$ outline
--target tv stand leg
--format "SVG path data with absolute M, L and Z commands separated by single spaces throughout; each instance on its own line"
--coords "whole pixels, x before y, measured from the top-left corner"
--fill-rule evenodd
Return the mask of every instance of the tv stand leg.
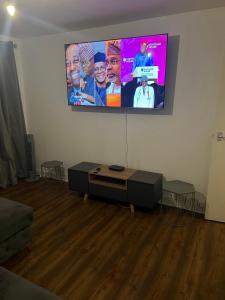
M 135 209 L 135 208 L 133 204 L 130 204 L 131 215 L 134 215 Z
M 87 201 L 88 199 L 88 194 L 86 192 L 84 196 L 84 201 Z

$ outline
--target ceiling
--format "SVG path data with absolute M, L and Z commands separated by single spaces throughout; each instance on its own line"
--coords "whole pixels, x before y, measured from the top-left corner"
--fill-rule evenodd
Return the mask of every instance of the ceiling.
M 141 19 L 167 15 L 197 10 L 213 8 L 225 6 L 225 0 L 113 0 L 35 0 L 12 0 L 16 5 L 17 9 L 17 13 L 15 17 L 11 19 L 6 13 L 4 8 L 5 0 L 0 0 L 0 35 L 10 35 L 17 38 L 45 35 L 68 31 L 119 23 Z

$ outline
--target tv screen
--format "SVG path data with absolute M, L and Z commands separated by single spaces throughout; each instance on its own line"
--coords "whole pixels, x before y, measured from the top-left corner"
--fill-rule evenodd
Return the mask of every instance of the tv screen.
M 160 109 L 164 107 L 165 93 L 166 61 L 168 34 L 154 35 L 110 40 L 80 43 L 73 43 L 65 45 L 65 56 L 68 104 L 74 106 L 120 107 L 126 107 L 152 109 Z

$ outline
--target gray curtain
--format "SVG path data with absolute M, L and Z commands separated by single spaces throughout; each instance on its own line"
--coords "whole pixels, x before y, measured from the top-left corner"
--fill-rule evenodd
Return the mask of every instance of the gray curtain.
M 11 42 L 0 42 L 0 186 L 5 187 L 9 185 L 17 183 L 18 178 L 22 178 L 27 177 L 26 143 L 26 131 L 19 86 L 16 67 L 13 43 Z

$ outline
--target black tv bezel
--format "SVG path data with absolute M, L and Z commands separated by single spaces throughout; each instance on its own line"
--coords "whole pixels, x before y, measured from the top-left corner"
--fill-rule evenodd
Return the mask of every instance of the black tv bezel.
M 129 109 L 136 110 L 159 111 L 163 111 L 165 108 L 165 101 L 164 99 L 163 106 L 159 108 L 145 108 L 126 106 L 101 106 L 95 105 L 91 106 L 87 105 L 72 105 L 69 103 L 68 94 L 67 76 L 66 67 L 66 48 L 70 45 L 74 44 L 78 44 L 100 42 L 105 42 L 115 40 L 119 40 L 133 38 L 138 38 L 156 36 L 164 35 L 167 37 L 166 44 L 166 56 L 165 75 L 165 98 L 166 100 L 166 95 L 167 75 L 167 68 L 168 48 L 168 40 L 169 34 L 167 33 L 162 33 L 158 34 L 144 35 L 138 36 L 134 36 L 119 38 L 113 38 L 105 40 L 97 40 L 81 42 L 73 42 L 64 44 L 64 54 L 65 60 L 64 58 L 65 68 L 66 81 L 67 95 L 67 102 L 68 106 L 76 108 L 94 108 L 113 109 Z

